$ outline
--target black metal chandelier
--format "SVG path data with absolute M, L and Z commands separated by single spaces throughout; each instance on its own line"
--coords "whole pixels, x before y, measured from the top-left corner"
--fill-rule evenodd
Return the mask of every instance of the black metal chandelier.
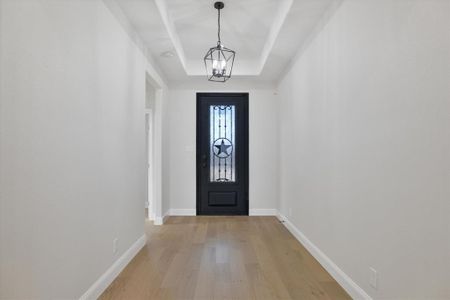
M 208 80 L 216 82 L 223 82 L 227 81 L 231 76 L 236 52 L 223 46 L 221 42 L 220 31 L 220 10 L 224 8 L 224 3 L 219 1 L 214 3 L 214 8 L 218 9 L 218 39 L 217 46 L 210 48 L 204 57 L 204 61 Z

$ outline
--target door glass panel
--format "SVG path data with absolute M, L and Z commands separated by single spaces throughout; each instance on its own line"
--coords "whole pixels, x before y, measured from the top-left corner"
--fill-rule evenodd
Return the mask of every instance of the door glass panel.
M 235 152 L 236 148 L 235 141 L 235 105 L 212 105 L 210 108 L 210 182 L 235 182 L 236 177 L 235 164 Z

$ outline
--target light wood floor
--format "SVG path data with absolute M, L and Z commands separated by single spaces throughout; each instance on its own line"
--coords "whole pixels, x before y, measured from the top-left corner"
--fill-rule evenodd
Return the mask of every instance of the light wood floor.
M 351 299 L 335 281 L 275 217 L 170 217 L 164 226 L 154 226 L 148 221 L 147 228 L 148 243 L 103 294 L 99 299 L 257 299 Z

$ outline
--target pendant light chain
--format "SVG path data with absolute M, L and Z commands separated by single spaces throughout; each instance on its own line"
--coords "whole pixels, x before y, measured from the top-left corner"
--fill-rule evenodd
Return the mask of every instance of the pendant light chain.
M 220 19 L 221 15 L 220 13 L 220 9 L 218 9 L 218 44 L 221 45 L 221 40 L 220 33 L 221 29 L 220 24 Z

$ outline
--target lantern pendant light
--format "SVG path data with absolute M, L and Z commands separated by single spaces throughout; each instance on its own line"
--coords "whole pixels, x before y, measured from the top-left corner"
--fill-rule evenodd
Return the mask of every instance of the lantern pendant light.
M 220 12 L 224 7 L 224 3 L 219 1 L 214 3 L 214 8 L 218 10 L 218 39 L 217 46 L 210 48 L 204 57 L 204 61 L 208 80 L 216 82 L 223 82 L 227 81 L 231 77 L 235 56 L 235 51 L 229 49 L 223 46 L 221 42 L 220 31 Z

